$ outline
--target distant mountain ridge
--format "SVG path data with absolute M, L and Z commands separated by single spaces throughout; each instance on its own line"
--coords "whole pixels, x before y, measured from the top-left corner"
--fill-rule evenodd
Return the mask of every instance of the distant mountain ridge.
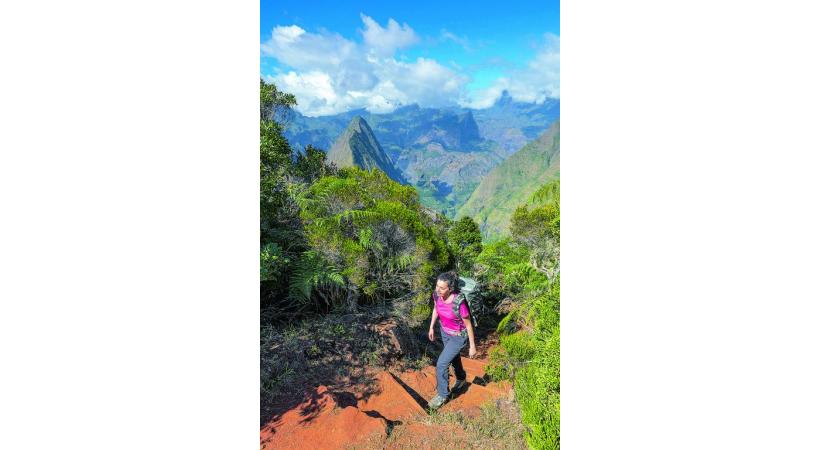
M 518 102 L 512 99 L 508 92 L 504 91 L 501 96 L 491 108 L 473 110 L 474 115 L 477 122 L 483 138 L 497 142 L 509 154 L 518 150 L 531 141 L 535 139 L 560 117 L 560 99 L 547 98 L 543 103 L 534 103 Z
M 494 167 L 514 152 L 539 136 L 560 115 L 560 103 L 558 99 L 548 99 L 541 104 L 517 102 L 505 91 L 492 107 L 482 110 L 456 107 L 438 108 L 421 107 L 415 104 L 403 106 L 388 114 L 372 114 L 362 108 L 330 116 L 311 118 L 295 112 L 285 129 L 285 136 L 294 148 L 299 149 L 309 145 L 329 151 L 355 117 L 361 117 L 369 126 L 374 137 L 391 161 L 393 166 L 408 183 L 415 185 L 425 206 L 437 209 L 453 218 L 481 180 Z
M 403 184 L 407 184 L 406 180 L 396 168 L 376 138 L 372 130 L 364 119 L 360 116 L 355 116 L 327 153 L 327 160 L 335 164 L 339 167 L 350 167 L 354 166 L 369 170 L 377 168 L 384 172 L 392 179 Z
M 495 167 L 481 182 L 457 213 L 457 217 L 469 216 L 475 219 L 484 235 L 488 237 L 498 236 L 508 231 L 512 214 L 519 205 L 524 204 L 539 187 L 551 180 L 560 178 L 560 120 L 556 120 L 548 130 Z
M 445 148 L 453 146 L 463 147 L 482 140 L 495 141 L 508 155 L 536 138 L 560 116 L 560 99 L 547 99 L 541 103 L 515 102 L 506 90 L 499 99 L 490 108 L 476 109 L 456 107 L 438 108 L 421 107 L 416 104 L 407 105 L 385 114 L 373 114 L 362 108 L 330 116 L 308 117 L 294 111 L 294 116 L 285 130 L 285 136 L 294 147 L 303 148 L 308 145 L 327 150 L 354 116 L 360 116 L 368 122 L 384 147 L 408 147 L 433 129 L 444 132 L 446 143 L 442 143 Z M 388 154 L 395 158 L 395 154 L 388 149 Z M 463 127 L 455 127 L 456 122 Z

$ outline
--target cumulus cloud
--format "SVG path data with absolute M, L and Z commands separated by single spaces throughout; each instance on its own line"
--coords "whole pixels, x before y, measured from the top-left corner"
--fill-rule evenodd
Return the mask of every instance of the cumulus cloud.
M 330 115 L 356 108 L 364 108 L 377 113 L 390 112 L 398 106 L 415 103 L 425 106 L 453 106 L 458 105 L 480 108 L 490 107 L 506 89 L 516 101 L 541 102 L 547 97 L 559 97 L 559 77 L 560 41 L 558 36 L 546 34 L 535 56 L 525 67 L 505 70 L 505 75 L 485 89 L 470 94 L 465 87 L 471 80 L 457 64 L 446 66 L 433 59 L 420 57 L 413 61 L 395 52 L 420 42 L 419 38 L 410 26 L 398 23 L 391 18 L 384 27 L 366 15 L 360 14 L 364 27 L 361 31 L 362 42 L 355 42 L 330 31 L 309 32 L 296 25 L 274 27 L 270 38 L 261 45 L 262 54 L 274 58 L 287 67 L 265 77 L 284 91 L 295 94 L 298 102 L 296 109 L 309 116 Z M 441 39 L 468 45 L 467 38 L 454 35 L 444 30 Z
M 370 51 L 383 56 L 392 56 L 396 50 L 410 46 L 421 41 L 415 33 L 406 23 L 400 26 L 394 19 L 389 18 L 387 27 L 383 28 L 375 21 L 371 18 L 361 13 L 360 16 L 366 28 L 362 32 L 364 39 L 364 43 Z
M 525 102 L 532 102 L 541 103 L 548 98 L 560 98 L 560 37 L 549 33 L 544 35 L 543 41 L 537 51 L 536 55 L 524 68 L 510 71 L 507 75 L 496 80 L 490 87 L 476 92 L 471 96 L 462 100 L 461 105 L 479 109 L 491 106 L 502 94 L 506 90 L 514 100 Z
M 325 32 L 320 34 L 309 33 L 294 24 L 293 26 L 278 26 L 273 29 L 272 38 L 261 45 L 262 53 L 274 57 L 281 62 L 297 70 L 326 70 L 334 67 L 346 61 L 353 61 L 357 59 L 357 46 L 340 35 Z
M 469 79 L 431 59 L 419 58 L 414 61 L 397 60 L 394 55 L 397 50 L 417 43 L 420 39 L 408 25 L 400 25 L 391 18 L 384 28 L 363 13 L 361 16 L 364 26 L 362 43 L 353 42 L 338 34 L 326 32 L 311 33 L 295 25 L 274 27 L 271 38 L 261 45 L 263 55 L 272 56 L 293 70 L 267 77 L 281 89 L 297 96 L 297 110 L 309 116 L 327 115 L 363 107 L 373 112 L 388 112 L 403 104 L 417 103 L 429 106 L 455 105 Z

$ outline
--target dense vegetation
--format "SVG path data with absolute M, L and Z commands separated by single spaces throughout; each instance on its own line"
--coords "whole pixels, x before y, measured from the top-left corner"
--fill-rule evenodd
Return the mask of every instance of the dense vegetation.
M 514 380 L 526 440 L 532 448 L 559 448 L 559 404 L 560 186 L 556 180 L 535 191 L 528 205 L 519 206 L 512 215 L 510 236 L 488 244 L 482 241 L 479 225 L 469 216 L 455 221 L 422 206 L 417 188 L 397 183 L 379 170 L 365 170 L 353 167 L 340 169 L 327 162 L 325 152 L 311 146 L 296 152 L 282 133 L 296 99 L 273 86 L 261 81 L 260 139 L 260 290 L 262 333 L 262 409 L 292 393 L 299 383 L 310 383 L 336 371 L 380 363 L 378 338 L 368 321 L 393 322 L 401 338 L 413 340 L 413 327 L 425 327 L 431 312 L 429 295 L 437 273 L 453 269 L 482 281 L 488 287 L 488 305 L 499 311 L 501 344 L 491 356 L 490 372 L 494 377 Z
M 525 205 L 519 206 L 512 217 L 511 236 L 487 246 L 477 259 L 476 270 L 495 295 L 505 297 L 500 306 L 507 314 L 498 324 L 501 345 L 492 352 L 489 373 L 498 378 L 510 378 L 514 380 L 516 397 L 521 408 L 522 420 L 527 428 L 525 436 L 531 448 L 560 449 L 560 252 L 560 181 L 555 181 L 543 186 L 533 195 L 532 202 L 536 204 L 530 209 Z

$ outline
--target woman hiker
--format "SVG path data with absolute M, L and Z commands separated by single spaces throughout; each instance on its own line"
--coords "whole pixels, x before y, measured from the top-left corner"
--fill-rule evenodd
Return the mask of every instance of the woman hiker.
M 437 395 L 427 403 L 433 409 L 438 409 L 449 399 L 449 365 L 453 365 L 456 377 L 452 391 L 458 390 L 466 385 L 466 373 L 462 365 L 459 353 L 469 338 L 469 357 L 473 358 L 476 354 L 476 350 L 473 326 L 470 318 L 470 313 L 466 301 L 462 301 L 459 307 L 458 315 L 454 310 L 454 303 L 458 296 L 458 278 L 454 272 L 445 272 L 437 277 L 436 286 L 433 296 L 435 303 L 433 310 L 428 336 L 430 341 L 434 341 L 434 326 L 437 318 L 441 320 L 441 335 L 444 347 L 437 361 L 436 368 Z

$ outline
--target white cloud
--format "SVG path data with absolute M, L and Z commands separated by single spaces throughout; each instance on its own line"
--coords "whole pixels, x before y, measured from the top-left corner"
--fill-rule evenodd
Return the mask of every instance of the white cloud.
M 273 34 L 273 38 L 277 43 L 282 44 L 287 44 L 295 42 L 301 35 L 305 33 L 305 30 L 295 25 L 291 26 L 281 27 L 274 28 Z
M 295 25 L 274 27 L 271 39 L 262 44 L 262 54 L 273 57 L 294 70 L 267 77 L 282 90 L 294 94 L 298 102 L 297 109 L 304 114 L 313 116 L 333 114 L 351 109 L 364 107 L 373 112 L 388 112 L 403 104 L 417 103 L 429 106 L 455 105 L 469 79 L 431 59 L 418 58 L 414 63 L 394 58 L 395 50 L 418 42 L 418 37 L 408 25 L 401 26 L 392 18 L 384 28 L 362 13 L 364 43 L 358 44 L 332 32 L 310 33 Z
M 560 98 L 560 37 L 552 34 L 545 34 L 543 42 L 536 55 L 524 68 L 511 71 L 507 75 L 496 80 L 490 87 L 479 91 L 461 102 L 462 105 L 480 109 L 491 106 L 502 94 L 505 89 L 515 101 L 542 103 L 546 98 Z
M 390 18 L 386 28 L 382 28 L 377 22 L 364 14 L 359 14 L 366 28 L 362 31 L 364 39 L 364 43 L 368 50 L 376 54 L 384 56 L 392 56 L 396 50 L 407 47 L 419 42 L 419 38 L 412 29 L 406 23 L 400 26 L 394 19 Z
M 399 106 L 414 103 L 424 106 L 452 106 L 459 105 L 480 108 L 490 107 L 506 89 L 516 101 L 542 102 L 546 97 L 559 97 L 560 41 L 559 36 L 547 35 L 534 58 L 524 68 L 508 70 L 488 88 L 472 93 L 467 93 L 466 86 L 471 80 L 458 65 L 445 66 L 431 58 L 419 58 L 410 62 L 405 55 L 395 56 L 396 50 L 407 47 L 419 42 L 419 38 L 407 24 L 400 25 L 390 18 L 384 28 L 367 15 L 361 14 L 364 26 L 362 43 L 351 41 L 336 33 L 321 31 L 317 33 L 309 32 L 295 25 L 274 27 L 271 38 L 261 45 L 263 55 L 273 57 L 286 66 L 287 70 L 276 70 L 266 77 L 281 89 L 294 94 L 298 102 L 296 109 L 309 116 L 330 115 L 356 108 L 366 108 L 372 112 L 389 112 Z M 443 30 L 443 39 L 465 39 Z
M 297 70 L 327 69 L 338 65 L 347 60 L 356 60 L 356 45 L 337 34 L 326 33 L 320 34 L 309 33 L 295 25 L 286 27 L 277 26 L 273 29 L 272 38 L 261 45 L 262 53 L 274 57 L 281 62 Z
M 297 98 L 301 106 L 311 111 L 315 111 L 317 115 L 334 114 L 333 105 L 337 104 L 339 99 L 334 88 L 332 78 L 327 74 L 320 71 L 312 71 L 301 74 L 291 71 L 271 78 L 284 91 L 294 94 Z
M 449 40 L 459 45 L 464 48 L 464 50 L 469 52 L 473 50 L 472 49 L 469 41 L 467 37 L 460 37 L 449 31 L 444 28 L 441 32 L 441 40 Z
M 490 107 L 500 98 L 504 90 L 508 89 L 509 85 L 509 80 L 505 77 L 501 77 L 494 82 L 494 84 L 487 88 L 476 92 L 469 98 L 461 102 L 462 106 L 478 109 L 482 109 Z

